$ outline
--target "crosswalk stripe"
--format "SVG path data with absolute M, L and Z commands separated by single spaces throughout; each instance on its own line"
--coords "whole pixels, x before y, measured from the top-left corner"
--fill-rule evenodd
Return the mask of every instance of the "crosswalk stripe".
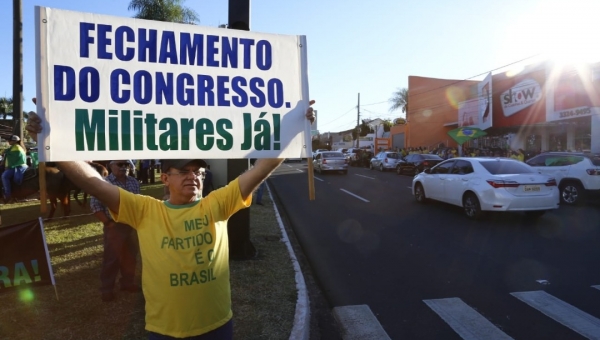
M 491 340 L 502 339 L 512 339 L 479 313 L 465 303 L 459 298 L 446 298 L 442 299 L 422 300 L 426 304 L 435 312 L 461 337 L 466 340 L 470 340 L 487 339 Z
M 543 291 L 529 291 L 525 292 L 515 292 L 510 294 L 551 318 L 576 332 L 589 339 L 600 339 L 600 319 L 597 318 Z

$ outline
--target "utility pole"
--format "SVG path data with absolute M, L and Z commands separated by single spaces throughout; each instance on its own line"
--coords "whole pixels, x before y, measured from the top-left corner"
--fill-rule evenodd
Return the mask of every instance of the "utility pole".
M 23 130 L 22 126 L 23 120 L 23 98 L 22 94 L 23 84 L 22 51 L 22 5 L 21 0 L 13 0 L 13 120 L 14 124 L 13 129 L 13 134 L 18 135 L 23 141 Z
M 230 258 L 233 260 L 244 260 L 254 258 L 257 252 L 256 249 L 250 240 L 250 209 L 241 209 L 230 218 L 228 222 L 228 233 Z M 228 0 L 228 28 L 250 31 L 250 0 Z M 247 159 L 227 159 L 227 182 L 232 181 L 244 172 L 248 170 L 249 162 Z
M 360 93 L 358 93 L 358 97 L 357 114 L 357 128 L 356 126 L 357 131 L 356 136 L 357 136 L 356 141 L 356 148 L 359 148 L 359 143 L 360 131 Z

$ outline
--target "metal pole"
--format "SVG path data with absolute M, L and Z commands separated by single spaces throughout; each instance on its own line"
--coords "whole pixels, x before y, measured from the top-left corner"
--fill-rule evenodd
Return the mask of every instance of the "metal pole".
M 22 94 L 23 82 L 22 53 L 22 5 L 21 0 L 13 0 L 13 119 L 14 123 L 13 128 L 13 133 L 23 139 L 23 130 L 22 126 L 23 118 L 23 98 Z
M 244 260 L 254 258 L 258 252 L 250 240 L 250 209 L 242 209 L 232 216 L 228 222 L 228 228 L 230 259 L 235 260 Z M 250 0 L 229 0 L 228 17 L 228 28 L 250 31 Z M 249 168 L 249 163 L 248 159 L 227 159 L 227 182 L 232 181 Z
M 357 131 L 358 129 L 356 136 L 357 136 L 356 141 L 356 148 L 360 147 L 359 146 L 359 141 L 361 129 L 360 128 L 360 93 L 358 93 L 358 97 L 357 112 Z

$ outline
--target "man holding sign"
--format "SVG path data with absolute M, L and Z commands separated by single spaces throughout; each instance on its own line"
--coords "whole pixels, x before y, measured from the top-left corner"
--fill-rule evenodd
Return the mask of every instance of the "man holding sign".
M 232 335 L 227 221 L 236 212 L 251 205 L 252 193 L 286 157 L 304 157 L 311 153 L 310 124 L 315 118 L 309 103 L 306 37 L 260 33 L 74 12 L 36 6 L 37 115 L 31 112 L 27 128 L 39 144 L 40 160 L 56 162 L 73 183 L 105 204 L 116 222 L 128 224 L 137 230 L 143 266 L 142 286 L 146 301 L 146 327 L 152 339 L 174 338 L 230 339 Z M 161 179 L 171 195 L 164 201 L 130 193 L 105 181 L 82 160 L 83 159 L 148 159 L 163 158 Z M 206 163 L 198 158 L 209 159 L 259 158 L 254 167 L 206 197 L 199 200 Z
M 208 197 L 198 200 L 198 194 L 202 189 L 202 168 L 206 168 L 205 161 L 198 159 L 162 160 L 161 179 L 170 192 L 168 201 L 162 201 L 146 196 L 133 194 L 107 182 L 85 162 L 59 162 L 58 166 L 72 182 L 105 204 L 116 222 L 128 224 L 137 230 L 143 264 L 142 283 L 146 304 L 146 329 L 150 332 L 149 339 L 189 338 L 194 339 L 231 339 L 233 335 L 228 255 L 227 220 L 237 211 L 250 206 L 253 192 L 285 159 L 259 159 L 252 168 L 224 187 L 213 191 Z M 42 119 L 31 111 L 26 128 L 35 141 L 42 130 Z M 306 110 L 306 119 L 314 122 L 313 108 Z

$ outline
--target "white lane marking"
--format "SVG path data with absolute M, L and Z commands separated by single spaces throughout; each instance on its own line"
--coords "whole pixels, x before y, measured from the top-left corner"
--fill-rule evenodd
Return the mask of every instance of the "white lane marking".
M 294 169 L 297 171 L 301 172 L 302 174 L 303 171 L 299 169 Z
M 376 339 L 386 340 L 391 339 L 367 305 L 355 305 L 353 306 L 333 307 L 333 314 L 342 331 L 342 338 L 345 340 L 353 340 Z
M 324 180 L 315 176 L 314 179 L 321 181 L 325 181 Z
M 444 320 L 455 332 L 465 340 L 488 339 L 512 339 L 479 313 L 465 303 L 459 298 L 446 298 L 442 299 L 422 300 L 426 304 Z
M 412 188 L 413 187 L 409 186 L 407 188 L 412 190 Z
M 339 189 L 342 191 L 363 201 L 369 203 L 367 202 L 371 202 L 370 201 L 363 198 L 344 189 Z
M 590 286 L 593 288 L 600 290 L 600 285 L 592 285 L 594 286 Z
M 288 164 L 285 164 L 286 166 L 292 168 L 292 166 Z
M 371 179 L 376 179 L 374 177 L 364 176 L 366 175 L 354 174 L 357 176 L 366 178 Z
M 543 291 L 528 291 L 526 292 L 514 292 L 510 294 L 558 322 L 589 339 L 600 339 L 600 319 L 597 318 Z

